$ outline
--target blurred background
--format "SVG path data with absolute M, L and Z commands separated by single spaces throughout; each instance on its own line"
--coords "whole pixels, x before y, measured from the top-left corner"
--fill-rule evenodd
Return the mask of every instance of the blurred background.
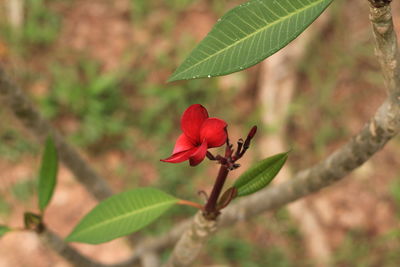
M 252 124 L 260 127 L 253 146 L 242 162 L 242 167 L 233 173 L 231 181 L 258 159 L 292 148 L 287 167 L 277 179 L 277 183 L 290 178 L 291 174 L 319 161 L 350 139 L 373 114 L 385 97 L 382 75 L 373 53 L 373 39 L 368 18 L 368 4 L 366 0 L 352 1 L 336 0 L 321 18 L 292 44 L 260 64 L 245 71 L 218 78 L 166 83 L 168 77 L 225 12 L 243 1 L 227 0 L 113 0 L 0 0 L 0 61 L 10 76 L 30 97 L 40 111 L 84 156 L 117 192 L 140 186 L 154 186 L 186 199 L 202 202 L 197 190 L 210 191 L 218 166 L 207 161 L 193 169 L 186 164 L 164 164 L 158 160 L 169 156 L 180 131 L 179 124 L 181 114 L 190 104 L 202 103 L 210 114 L 228 121 L 230 138 L 233 142 L 246 135 Z M 269 212 L 218 232 L 201 255 L 196 266 L 324 266 L 327 262 L 334 266 L 400 266 L 400 141 L 394 139 L 368 162 L 342 181 L 293 205 Z M 21 227 L 23 211 L 36 211 L 36 182 L 42 148 L 28 130 L 23 127 L 4 106 L 0 110 L 0 224 Z M 49 228 L 65 237 L 81 217 L 97 203 L 73 177 L 69 170 L 62 166 L 55 194 L 45 218 Z M 11 233 L 0 239 L 0 266 L 70 266 L 63 259 L 43 246 L 33 233 Z M 105 263 L 115 262 L 128 258 L 131 252 L 124 239 L 97 246 L 74 244 L 83 253 Z M 176 223 L 193 215 L 196 210 L 179 206 L 137 235 L 137 240 L 146 236 L 156 236 L 167 231 Z M 400 4 L 393 3 L 395 25 L 400 34 Z M 164 259 L 169 255 L 167 251 L 161 255 Z

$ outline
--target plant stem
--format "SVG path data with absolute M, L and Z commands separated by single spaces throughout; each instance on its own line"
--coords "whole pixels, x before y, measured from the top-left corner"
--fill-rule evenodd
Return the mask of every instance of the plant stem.
M 219 171 L 216 181 L 213 188 L 210 196 L 205 206 L 204 210 L 204 215 L 207 219 L 211 220 L 215 220 L 219 213 L 216 209 L 217 202 L 225 182 L 229 171 L 228 167 L 224 164 L 222 164 Z
M 181 200 L 183 199 L 179 200 L 177 204 L 181 205 L 185 205 L 194 207 L 204 211 L 204 207 L 201 204 L 193 202 L 186 200 Z

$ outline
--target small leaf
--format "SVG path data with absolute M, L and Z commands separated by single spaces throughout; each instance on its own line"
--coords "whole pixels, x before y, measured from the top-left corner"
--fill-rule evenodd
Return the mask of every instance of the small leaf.
M 142 228 L 150 223 L 159 217 L 173 205 L 177 203 L 179 199 L 153 188 L 140 188 L 121 193 L 113 196 L 105 200 L 99 204 L 83 218 L 67 238 L 66 241 L 73 242 L 80 242 L 93 244 L 97 244 L 109 241 L 122 236 L 129 234 Z
M 251 0 L 236 7 L 229 11 L 218 21 L 210 32 L 191 53 L 172 75 L 169 79 L 169 81 L 226 75 L 249 67 L 254 65 L 283 48 L 300 34 L 328 7 L 333 0 Z
M 278 173 L 283 166 L 286 161 L 289 152 L 285 152 L 267 158 L 259 162 L 249 169 L 242 174 L 236 181 L 233 186 L 237 188 L 238 191 L 237 194 L 238 197 L 248 195 L 260 190 L 269 184 Z
M 44 211 L 51 199 L 55 188 L 58 169 L 58 157 L 56 148 L 54 143 L 52 139 L 48 138 L 46 142 L 41 164 L 40 172 L 39 174 L 38 193 L 39 207 L 42 212 Z
M 12 231 L 11 230 L 8 226 L 2 225 L 0 225 L 0 237 L 1 237 L 8 232 Z
M 220 198 L 217 204 L 217 209 L 218 211 L 226 207 L 237 195 L 237 191 L 236 187 L 231 187 L 223 193 L 223 194 Z

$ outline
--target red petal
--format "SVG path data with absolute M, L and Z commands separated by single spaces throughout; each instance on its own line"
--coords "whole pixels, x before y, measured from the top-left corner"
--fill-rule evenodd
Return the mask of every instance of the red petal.
M 195 146 L 192 142 L 185 134 L 181 134 L 178 138 L 176 142 L 175 146 L 173 150 L 173 154 L 180 153 L 178 152 L 186 151 L 195 147 Z
M 227 136 L 226 130 L 227 124 L 226 122 L 220 119 L 216 118 L 210 118 L 206 120 L 205 120 L 201 127 L 200 134 L 200 138 L 203 142 L 204 139 L 207 142 L 208 148 L 217 147 L 221 146 L 226 142 Z
M 201 126 L 205 120 L 209 117 L 207 111 L 202 105 L 198 104 L 194 104 L 187 108 L 183 114 L 181 120 L 181 128 L 184 134 L 195 142 L 201 143 L 200 142 L 202 141 L 199 139 L 200 135 L 200 130 Z
M 195 166 L 202 162 L 204 159 L 206 155 L 207 151 L 207 143 L 205 142 L 204 141 L 190 157 L 189 160 L 191 166 Z
M 179 163 L 189 159 L 190 156 L 195 152 L 197 148 L 194 148 L 187 151 L 183 151 L 178 153 L 172 154 L 169 158 L 163 159 L 160 160 L 164 162 L 175 163 Z

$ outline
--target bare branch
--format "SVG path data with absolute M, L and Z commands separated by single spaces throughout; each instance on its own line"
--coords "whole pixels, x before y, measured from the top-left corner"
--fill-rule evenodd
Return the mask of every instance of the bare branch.
M 80 155 L 75 149 L 68 144 L 57 130 L 53 128 L 49 122 L 44 119 L 41 115 L 34 107 L 23 91 L 9 80 L 3 68 L 0 65 L 0 98 L 1 102 L 8 106 L 13 113 L 26 128 L 32 132 L 39 141 L 43 143 L 47 136 L 53 136 L 55 142 L 61 159 L 66 166 L 72 171 L 78 181 L 84 185 L 88 192 L 90 192 L 96 199 L 101 200 L 111 196 L 112 192 L 104 179 L 100 177 Z
M 73 266 L 80 267 L 84 266 L 87 267 L 133 267 L 140 265 L 137 263 L 127 262 L 123 262 L 115 264 L 103 264 L 95 261 L 83 255 L 78 251 L 72 247 L 68 244 L 56 234 L 50 230 L 46 229 L 39 233 L 38 232 L 39 237 L 44 244 L 62 257 Z M 144 258 L 149 262 L 149 252 Z M 154 265 L 147 264 L 142 266 L 156 266 Z
M 389 6 L 392 1 L 393 0 L 368 0 L 373 7 L 377 8 L 386 7 L 384 6 Z
M 388 96 L 395 104 L 399 100 L 400 90 L 400 58 L 398 48 L 397 37 L 394 28 L 390 6 L 385 6 L 381 8 L 376 8 L 372 6 L 370 8 L 370 21 L 372 22 L 373 32 L 375 39 L 375 53 L 381 65 L 386 87 L 388 91 Z
M 46 230 L 39 234 L 40 238 L 45 245 L 53 250 L 63 257 L 66 261 L 77 267 L 83 266 L 94 267 L 103 267 L 107 266 L 93 261 L 89 259 L 81 254 L 76 250 L 67 244 L 57 235 L 51 231 L 46 229 Z

